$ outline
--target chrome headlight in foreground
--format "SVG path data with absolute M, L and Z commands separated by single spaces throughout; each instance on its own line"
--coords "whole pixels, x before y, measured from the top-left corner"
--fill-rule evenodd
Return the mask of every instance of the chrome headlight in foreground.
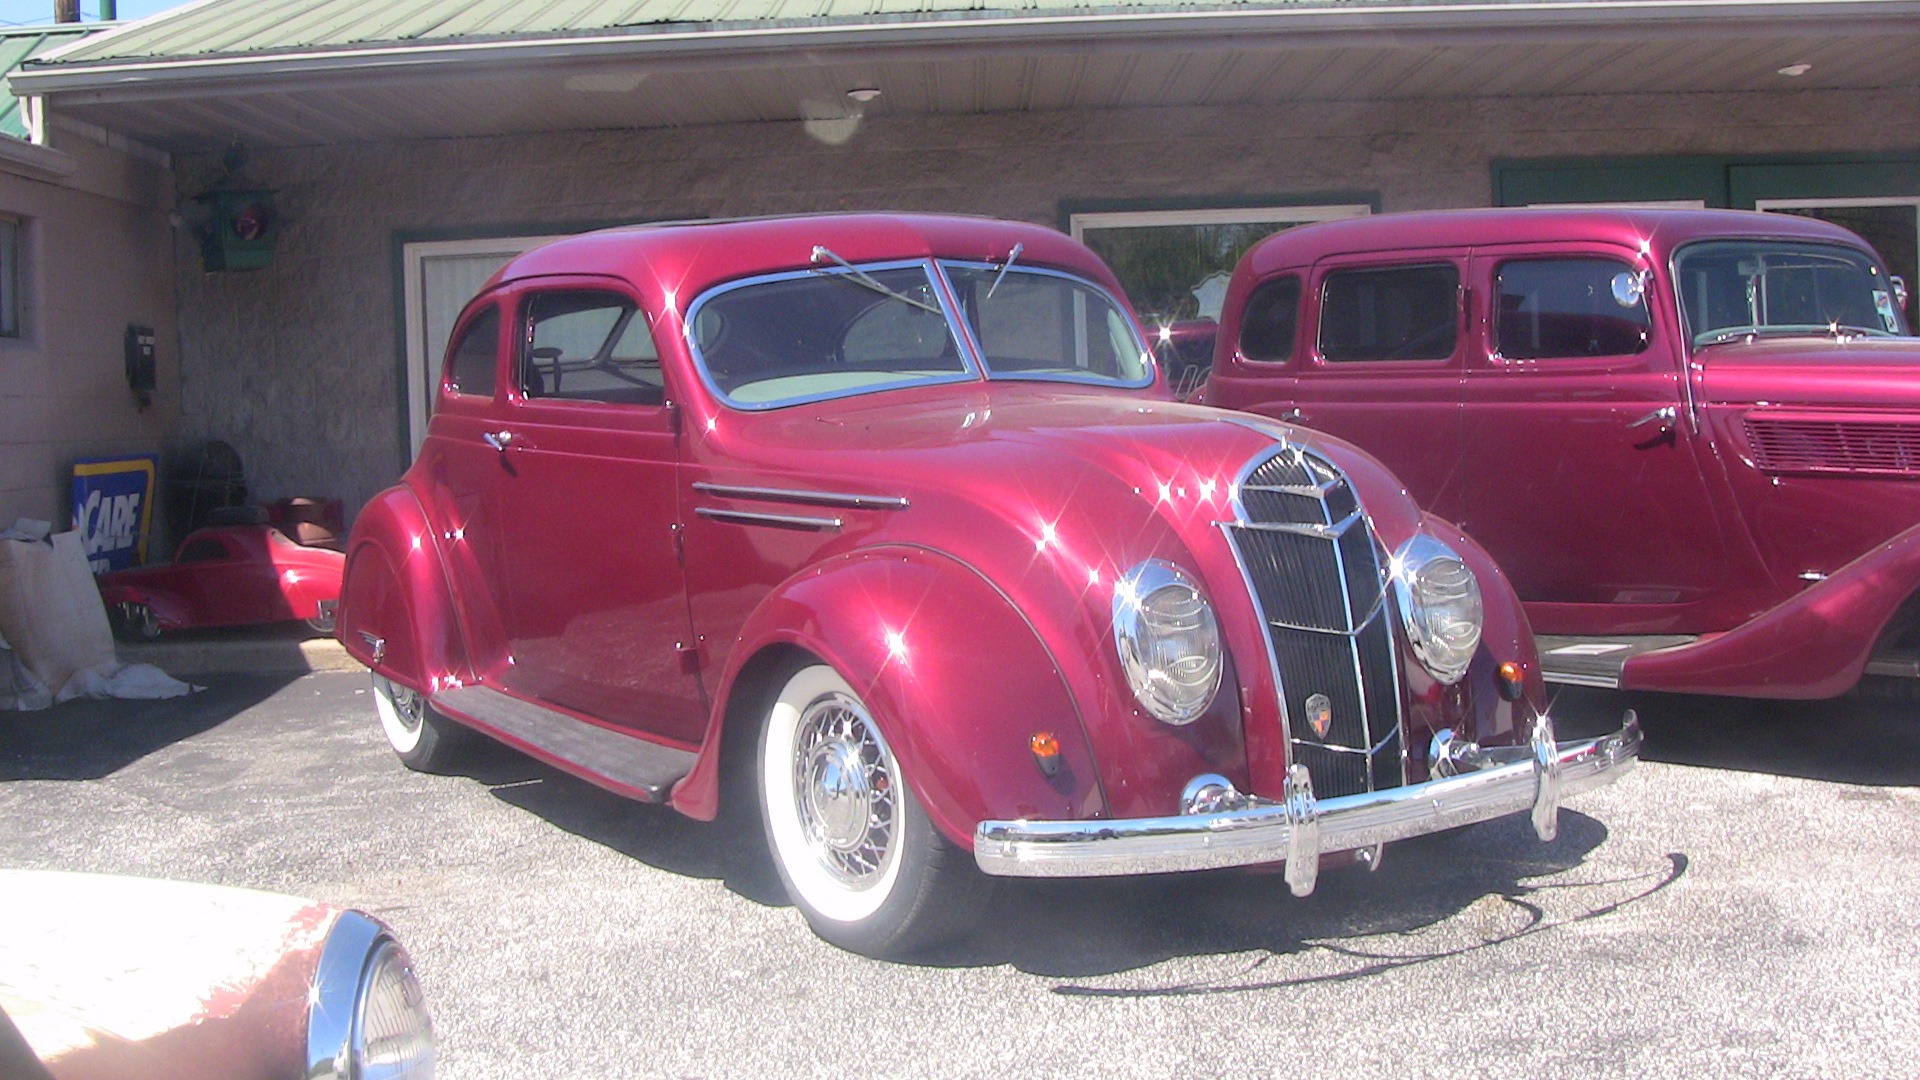
M 310 997 L 307 1077 L 311 1080 L 430 1080 L 434 1069 L 434 1039 L 424 997 L 405 950 L 380 923 L 355 911 L 343 912 L 326 940 Z
M 1482 595 L 1476 577 L 1461 557 L 1443 542 L 1425 534 L 1417 534 L 1394 553 L 1392 581 L 1398 604 L 1413 651 L 1423 664 L 1441 683 L 1454 684 L 1464 676 L 1480 644 L 1484 618 Z
M 1223 669 L 1221 639 L 1212 607 L 1193 581 L 1180 568 L 1161 560 L 1149 560 L 1134 567 L 1116 583 L 1113 607 L 1113 632 L 1121 665 L 1137 700 L 1156 718 L 1169 724 L 1184 725 L 1197 719 L 1207 708 L 1217 691 Z

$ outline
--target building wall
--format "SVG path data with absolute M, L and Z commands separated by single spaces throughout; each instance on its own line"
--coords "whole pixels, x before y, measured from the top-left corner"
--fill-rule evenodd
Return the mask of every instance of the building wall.
M 0 340 L 0 529 L 22 516 L 46 519 L 65 529 L 70 513 L 71 468 L 74 459 L 162 451 L 178 429 L 181 403 L 172 230 L 168 218 L 174 179 L 159 162 L 121 152 L 71 132 L 55 132 L 54 144 L 72 167 L 62 175 L 0 159 L 0 211 L 25 220 L 24 252 L 21 262 L 21 334 Z M 124 374 L 124 334 L 129 323 L 155 329 L 158 390 L 143 408 L 129 389 Z
M 1920 149 L 1920 92 L 1902 90 L 1388 102 L 1263 108 L 1123 110 L 893 117 L 879 107 L 839 146 L 813 138 L 796 122 L 663 130 L 569 133 L 259 152 L 230 180 L 277 190 L 285 227 L 270 269 L 206 275 L 185 235 L 177 244 L 186 435 L 224 438 L 240 449 L 256 496 L 337 495 L 353 509 L 398 476 L 405 464 L 397 236 L 527 233 L 649 219 L 848 209 L 957 210 L 1059 224 L 1063 205 L 1115 200 L 1308 201 L 1372 197 L 1384 211 L 1488 205 L 1495 160 L 1576 156 L 1913 152 Z M 176 162 L 182 198 L 207 190 L 224 168 L 210 157 Z

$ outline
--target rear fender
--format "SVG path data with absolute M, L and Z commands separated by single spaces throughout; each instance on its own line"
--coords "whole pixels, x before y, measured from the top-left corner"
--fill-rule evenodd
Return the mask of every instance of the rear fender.
M 350 655 L 386 677 L 428 693 L 472 680 L 472 672 L 459 630 L 439 546 L 418 499 L 403 485 L 378 494 L 360 513 L 350 538 L 337 615 L 336 634 Z
M 900 546 L 862 550 L 810 568 L 771 593 L 748 619 L 720 682 L 723 689 L 696 767 L 672 792 L 672 805 L 691 816 L 710 819 L 716 815 L 723 737 L 752 737 L 771 687 L 743 676 L 767 650 L 800 650 L 835 668 L 862 697 L 934 825 L 951 841 L 970 851 L 975 823 L 988 818 L 1082 819 L 1101 816 L 1104 804 L 1080 718 L 1057 665 L 1022 614 L 976 570 L 944 554 L 917 547 Z M 1029 742 L 1038 732 L 1052 733 L 1060 747 L 1060 767 L 1052 777 L 1042 773 Z M 723 724 L 730 708 L 740 709 L 751 723 Z
M 1857 683 L 1876 644 L 1903 603 L 1920 587 L 1920 526 L 1915 526 L 1885 542 L 1801 593 L 1731 631 L 1705 637 L 1690 645 L 1641 654 L 1627 661 L 1620 683 L 1626 689 L 1792 699 L 1819 699 L 1840 695 Z
M 124 603 L 137 603 L 145 606 L 155 617 L 161 629 L 169 631 L 193 628 L 196 624 L 193 618 L 192 607 L 186 600 L 174 593 L 168 591 L 128 585 L 103 585 L 100 590 L 103 603 L 109 609 Z

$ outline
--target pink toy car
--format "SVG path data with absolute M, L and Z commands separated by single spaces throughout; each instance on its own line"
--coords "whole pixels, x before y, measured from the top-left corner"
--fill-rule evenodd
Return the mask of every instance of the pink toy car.
M 166 631 L 251 625 L 302 619 L 318 632 L 332 633 L 345 559 L 340 552 L 298 545 L 270 526 L 211 526 L 188 535 L 181 543 L 171 564 L 106 573 L 97 578 L 102 598 L 124 636 L 150 641 Z
M 1920 388 L 1920 342 L 1906 335 L 1905 290 L 1860 238 L 1827 223 L 1779 214 L 1693 210 L 1563 209 L 1406 214 L 1306 226 L 1265 239 L 1244 257 L 1230 285 L 1206 401 L 1307 426 L 1357 442 L 1395 471 L 1421 506 L 1461 524 L 1494 555 L 1525 603 L 1549 680 L 1612 687 L 1788 698 L 1835 696 L 1869 673 L 1920 676 Z
M 427 439 L 403 481 L 368 504 L 351 533 L 339 637 L 373 672 L 381 726 L 407 766 L 441 768 L 466 732 L 475 729 L 615 791 L 701 818 L 755 803 L 787 892 L 820 934 L 852 950 L 892 954 L 955 932 L 980 911 L 992 875 L 1134 875 L 1282 861 L 1296 894 L 1312 890 L 1324 855 L 1375 864 L 1383 842 L 1520 812 L 1550 839 L 1561 797 L 1608 780 L 1635 760 L 1638 728 L 1571 744 L 1556 743 L 1519 602 L 1481 550 L 1448 524 L 1423 515 L 1373 459 L 1321 434 L 1173 402 L 1110 272 L 1079 243 L 1039 226 L 954 217 L 854 215 L 642 227 L 568 238 L 514 259 L 458 318 Z

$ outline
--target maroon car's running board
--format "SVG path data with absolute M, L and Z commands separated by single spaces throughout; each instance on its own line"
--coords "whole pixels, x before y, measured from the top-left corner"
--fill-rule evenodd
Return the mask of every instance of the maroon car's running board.
M 634 735 L 588 723 L 573 716 L 514 697 L 489 687 L 471 686 L 443 691 L 431 697 L 432 706 L 591 782 L 630 797 L 656 803 L 664 802 L 672 785 L 692 769 L 697 755 L 690 751 L 656 744 Z
M 1690 644 L 1698 638 L 1691 635 L 1560 636 L 1538 635 L 1537 640 L 1543 678 L 1548 682 L 1613 689 L 1619 688 L 1623 669 L 1629 659 L 1647 652 Z

